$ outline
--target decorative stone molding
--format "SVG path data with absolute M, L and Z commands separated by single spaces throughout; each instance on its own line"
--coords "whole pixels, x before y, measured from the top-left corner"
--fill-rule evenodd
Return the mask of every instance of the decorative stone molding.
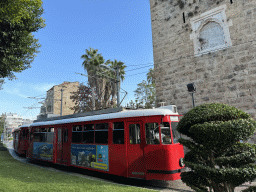
M 232 46 L 232 44 L 229 31 L 229 26 L 232 26 L 232 21 L 227 21 L 225 10 L 226 10 L 226 5 L 222 5 L 193 18 L 190 21 L 192 28 L 193 31 L 191 35 L 190 34 L 190 39 L 193 40 L 194 44 L 194 52 L 195 56 L 200 56 L 200 55 L 219 50 L 228 48 L 228 47 Z

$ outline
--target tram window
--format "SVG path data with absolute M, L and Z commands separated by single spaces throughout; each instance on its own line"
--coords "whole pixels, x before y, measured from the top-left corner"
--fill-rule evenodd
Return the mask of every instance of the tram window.
M 34 142 L 40 142 L 40 133 L 34 133 Z
M 40 142 L 46 142 L 47 138 L 47 134 L 44 132 L 42 133 L 40 133 Z
M 49 142 L 53 142 L 53 138 L 54 134 L 53 132 L 47 132 L 46 135 L 47 133 L 47 137 L 46 141 Z
M 82 125 L 74 125 L 72 129 L 72 143 L 81 143 L 82 141 Z
M 23 129 L 20 133 L 20 139 L 23 140 Z
M 38 132 L 34 134 L 34 142 L 45 142 L 46 140 L 46 133 L 40 132 Z
M 34 137 L 33 132 L 32 128 L 31 130 L 30 128 L 30 141 L 32 141 L 33 137 Z
M 62 138 L 61 131 L 61 129 L 58 129 L 58 142 L 61 142 Z
M 82 125 L 74 125 L 72 131 L 76 131 L 74 132 L 78 131 L 82 131 Z
M 84 131 L 94 131 L 94 124 L 85 124 L 84 127 Z
M 146 144 L 160 144 L 160 139 L 159 132 L 158 123 L 146 123 L 145 126 L 146 140 Z
M 28 139 L 29 131 L 27 128 L 25 131 L 25 136 L 26 134 L 25 139 Z
M 26 135 L 27 137 L 26 133 L 27 135 L 27 130 L 23 130 L 23 139 L 26 140 Z
M 23 138 L 22 131 L 20 131 L 20 138 L 22 141 Z
M 67 143 L 68 141 L 68 129 L 64 129 L 63 135 L 64 139 L 64 142 Z
M 177 128 L 178 122 L 171 122 L 171 126 L 173 137 L 173 142 L 175 143 L 179 143 L 178 140 L 180 138 L 180 134 L 177 130 Z
M 22 130 L 21 135 L 21 140 L 25 140 L 26 138 L 26 132 L 25 131 L 27 130 Z
M 129 128 L 130 144 L 139 144 L 141 143 L 140 130 L 140 125 L 138 124 L 131 124 L 130 123 Z
M 103 144 L 107 144 L 108 142 L 108 123 L 103 123 L 99 124 L 96 124 L 95 129 L 95 143 Z
M 113 144 L 124 144 L 124 122 L 114 122 L 113 125 Z
M 107 130 L 106 129 L 108 130 L 108 123 L 102 123 L 100 124 L 96 124 L 95 130 L 105 130 L 103 129 Z
M 160 126 L 161 132 L 161 136 L 162 144 L 169 144 L 173 143 L 171 141 L 170 124 L 167 122 L 163 122 Z
M 83 139 L 83 143 L 94 143 L 94 124 L 86 124 L 85 126 L 84 124 Z

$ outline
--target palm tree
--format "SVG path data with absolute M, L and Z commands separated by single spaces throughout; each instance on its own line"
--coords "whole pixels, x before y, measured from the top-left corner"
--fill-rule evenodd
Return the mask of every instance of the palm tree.
M 90 50 L 85 49 L 86 53 L 87 54 L 82 55 L 81 58 L 84 59 L 82 65 L 87 72 L 88 74 L 88 81 L 91 88 L 95 87 L 96 93 L 100 98 L 101 103 L 104 103 L 104 98 L 102 97 L 106 94 L 104 92 L 105 88 L 105 85 L 107 81 L 105 78 L 100 77 L 96 75 L 96 71 L 101 71 L 101 69 L 99 66 L 99 65 L 104 63 L 105 60 L 104 60 L 102 55 L 98 53 L 98 49 L 94 49 L 90 47 Z
M 120 61 L 118 61 L 115 59 L 114 61 L 108 60 L 106 61 L 106 65 L 110 64 L 110 67 L 114 69 L 119 68 L 119 72 L 121 79 L 122 82 L 124 79 L 126 65 L 124 65 L 124 63 Z M 111 103 L 116 104 L 116 100 L 115 102 L 116 97 L 117 87 L 115 82 L 113 81 L 109 81 L 111 82 L 108 82 L 107 86 L 110 88 L 108 92 L 106 92 L 106 100 L 107 98 L 109 103 L 110 102 L 109 100 L 111 96 Z M 112 77 L 112 78 L 116 78 L 116 74 L 113 72 L 111 71 L 110 70 L 108 75 Z

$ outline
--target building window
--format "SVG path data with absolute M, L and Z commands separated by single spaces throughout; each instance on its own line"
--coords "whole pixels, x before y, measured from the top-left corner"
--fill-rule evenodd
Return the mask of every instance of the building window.
M 227 21 L 226 14 L 225 15 L 226 5 L 223 5 L 214 9 L 213 9 L 191 19 L 191 24 L 193 31 L 190 37 L 193 40 L 194 44 L 194 50 L 195 56 L 199 56 L 206 53 L 213 52 L 230 47 L 232 44 L 230 37 L 229 30 L 229 26 L 232 26 L 232 22 L 231 20 Z

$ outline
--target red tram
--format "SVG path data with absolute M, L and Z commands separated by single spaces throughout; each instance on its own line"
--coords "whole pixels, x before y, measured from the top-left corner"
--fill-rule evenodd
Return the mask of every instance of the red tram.
M 42 160 L 69 166 L 73 166 L 126 177 L 141 178 L 149 180 L 175 180 L 180 179 L 180 175 L 182 168 L 184 168 L 183 160 L 184 156 L 183 146 L 177 142 L 179 135 L 176 129 L 179 119 L 179 115 L 175 106 L 171 105 L 154 109 L 132 110 L 128 110 L 119 112 L 89 116 L 48 121 L 34 122 L 28 127 L 23 127 L 15 133 L 14 147 L 16 151 L 21 152 L 27 147 L 27 158 Z M 22 143 L 21 135 L 24 133 L 28 136 L 29 129 L 28 145 L 23 147 L 25 142 Z M 16 136 L 21 139 L 17 146 Z
M 13 145 L 14 149 L 18 154 L 22 155 L 26 155 L 26 153 L 28 149 L 28 141 L 29 131 L 28 126 L 22 126 L 18 129 L 16 129 L 13 133 Z

